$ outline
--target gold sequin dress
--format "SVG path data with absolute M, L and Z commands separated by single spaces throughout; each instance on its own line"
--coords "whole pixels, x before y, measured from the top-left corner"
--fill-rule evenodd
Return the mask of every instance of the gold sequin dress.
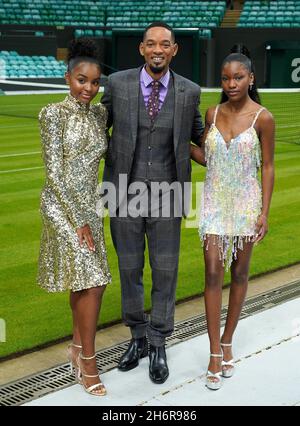
M 107 148 L 105 132 L 107 113 L 104 106 L 100 104 L 92 105 L 85 105 L 69 94 L 62 102 L 48 105 L 42 109 L 39 115 L 43 157 L 45 165 L 46 181 L 42 191 L 40 209 L 43 225 L 39 259 L 38 282 L 41 287 L 50 292 L 57 292 L 67 290 L 78 291 L 108 284 L 111 280 L 107 259 L 103 229 L 103 218 L 98 214 L 99 198 L 97 194 L 99 162 L 105 153 Z M 89 224 L 92 232 L 96 249 L 94 253 L 89 251 L 86 245 L 80 248 L 76 228 Z

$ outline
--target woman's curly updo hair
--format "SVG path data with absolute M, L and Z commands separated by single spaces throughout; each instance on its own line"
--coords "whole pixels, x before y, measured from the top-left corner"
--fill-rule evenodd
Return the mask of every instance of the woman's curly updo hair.
M 68 50 L 68 59 L 67 57 L 68 65 L 68 71 L 71 72 L 78 63 L 83 62 L 88 62 L 96 64 L 101 69 L 100 62 L 100 54 L 98 46 L 93 39 L 86 38 L 82 38 L 80 39 L 72 40 L 69 45 Z
M 261 104 L 260 98 L 257 89 L 255 77 L 255 70 L 253 62 L 250 53 L 248 49 L 245 45 L 241 44 L 236 44 L 231 48 L 230 53 L 222 62 L 222 70 L 224 65 L 231 62 L 236 61 L 241 63 L 249 72 L 249 73 L 253 73 L 254 77 L 252 88 L 249 87 L 248 93 L 251 99 L 257 103 Z M 222 91 L 221 99 L 221 103 L 225 103 L 228 99 L 227 95 Z

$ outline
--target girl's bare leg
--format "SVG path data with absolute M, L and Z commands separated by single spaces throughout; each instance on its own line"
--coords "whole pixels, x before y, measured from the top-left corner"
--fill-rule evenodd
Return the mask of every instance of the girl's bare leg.
M 244 250 L 238 250 L 237 259 L 232 262 L 231 269 L 231 284 L 227 317 L 223 335 L 221 339 L 222 343 L 231 343 L 235 329 L 236 329 L 246 296 L 248 285 L 248 278 L 249 268 L 253 245 L 253 243 L 244 243 Z M 233 357 L 231 347 L 222 347 L 224 354 L 224 360 L 229 362 Z
M 102 297 L 105 290 L 106 286 L 100 286 L 77 292 L 72 292 L 70 295 L 70 304 L 72 309 L 73 321 L 73 343 L 82 345 L 81 351 L 83 356 L 90 357 L 95 354 L 95 338 L 98 318 L 102 300 Z M 80 361 L 85 373 L 89 375 L 93 375 L 97 374 L 96 358 L 89 360 L 82 360 Z M 94 384 L 99 383 L 99 379 L 97 378 L 86 378 L 84 380 L 86 387 L 88 387 Z M 78 348 L 77 353 L 81 350 Z
M 224 276 L 224 268 L 219 258 L 219 250 L 217 244 L 213 245 L 214 236 L 208 236 L 209 240 L 208 248 L 206 248 L 207 242 L 206 240 L 204 248 L 205 272 L 205 290 L 204 294 L 205 298 L 206 318 L 207 322 L 208 333 L 210 341 L 210 353 L 217 354 L 221 354 L 220 337 L 221 307 L 222 309 L 222 288 Z M 210 357 L 210 363 L 207 369 L 213 373 L 218 373 L 221 369 L 221 358 Z

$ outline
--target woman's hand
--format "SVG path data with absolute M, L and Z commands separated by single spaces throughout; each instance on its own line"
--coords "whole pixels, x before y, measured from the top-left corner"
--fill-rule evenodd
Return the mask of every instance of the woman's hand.
M 264 238 L 268 231 L 268 222 L 267 217 L 263 214 L 261 214 L 258 219 L 256 225 L 256 235 L 255 244 L 256 244 L 262 240 Z
M 95 251 L 95 246 L 91 230 L 89 225 L 87 224 L 82 227 L 76 229 L 77 234 L 79 238 L 79 242 L 81 247 L 83 247 L 84 243 L 85 241 L 87 245 L 89 250 L 91 251 Z
M 190 144 L 190 154 L 192 159 L 199 164 L 206 166 L 205 155 L 203 147 L 195 146 L 197 145 Z

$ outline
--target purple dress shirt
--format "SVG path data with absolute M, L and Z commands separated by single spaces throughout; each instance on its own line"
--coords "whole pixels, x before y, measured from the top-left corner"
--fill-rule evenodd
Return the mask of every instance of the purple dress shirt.
M 145 104 L 145 105 L 147 109 L 148 100 L 151 93 L 151 83 L 153 79 L 147 72 L 144 65 L 141 71 L 140 76 L 140 84 Z M 161 84 L 161 86 L 159 94 L 159 110 L 160 110 L 162 106 L 167 95 L 169 82 L 170 78 L 170 71 L 168 70 L 166 74 L 162 76 L 159 80 Z

